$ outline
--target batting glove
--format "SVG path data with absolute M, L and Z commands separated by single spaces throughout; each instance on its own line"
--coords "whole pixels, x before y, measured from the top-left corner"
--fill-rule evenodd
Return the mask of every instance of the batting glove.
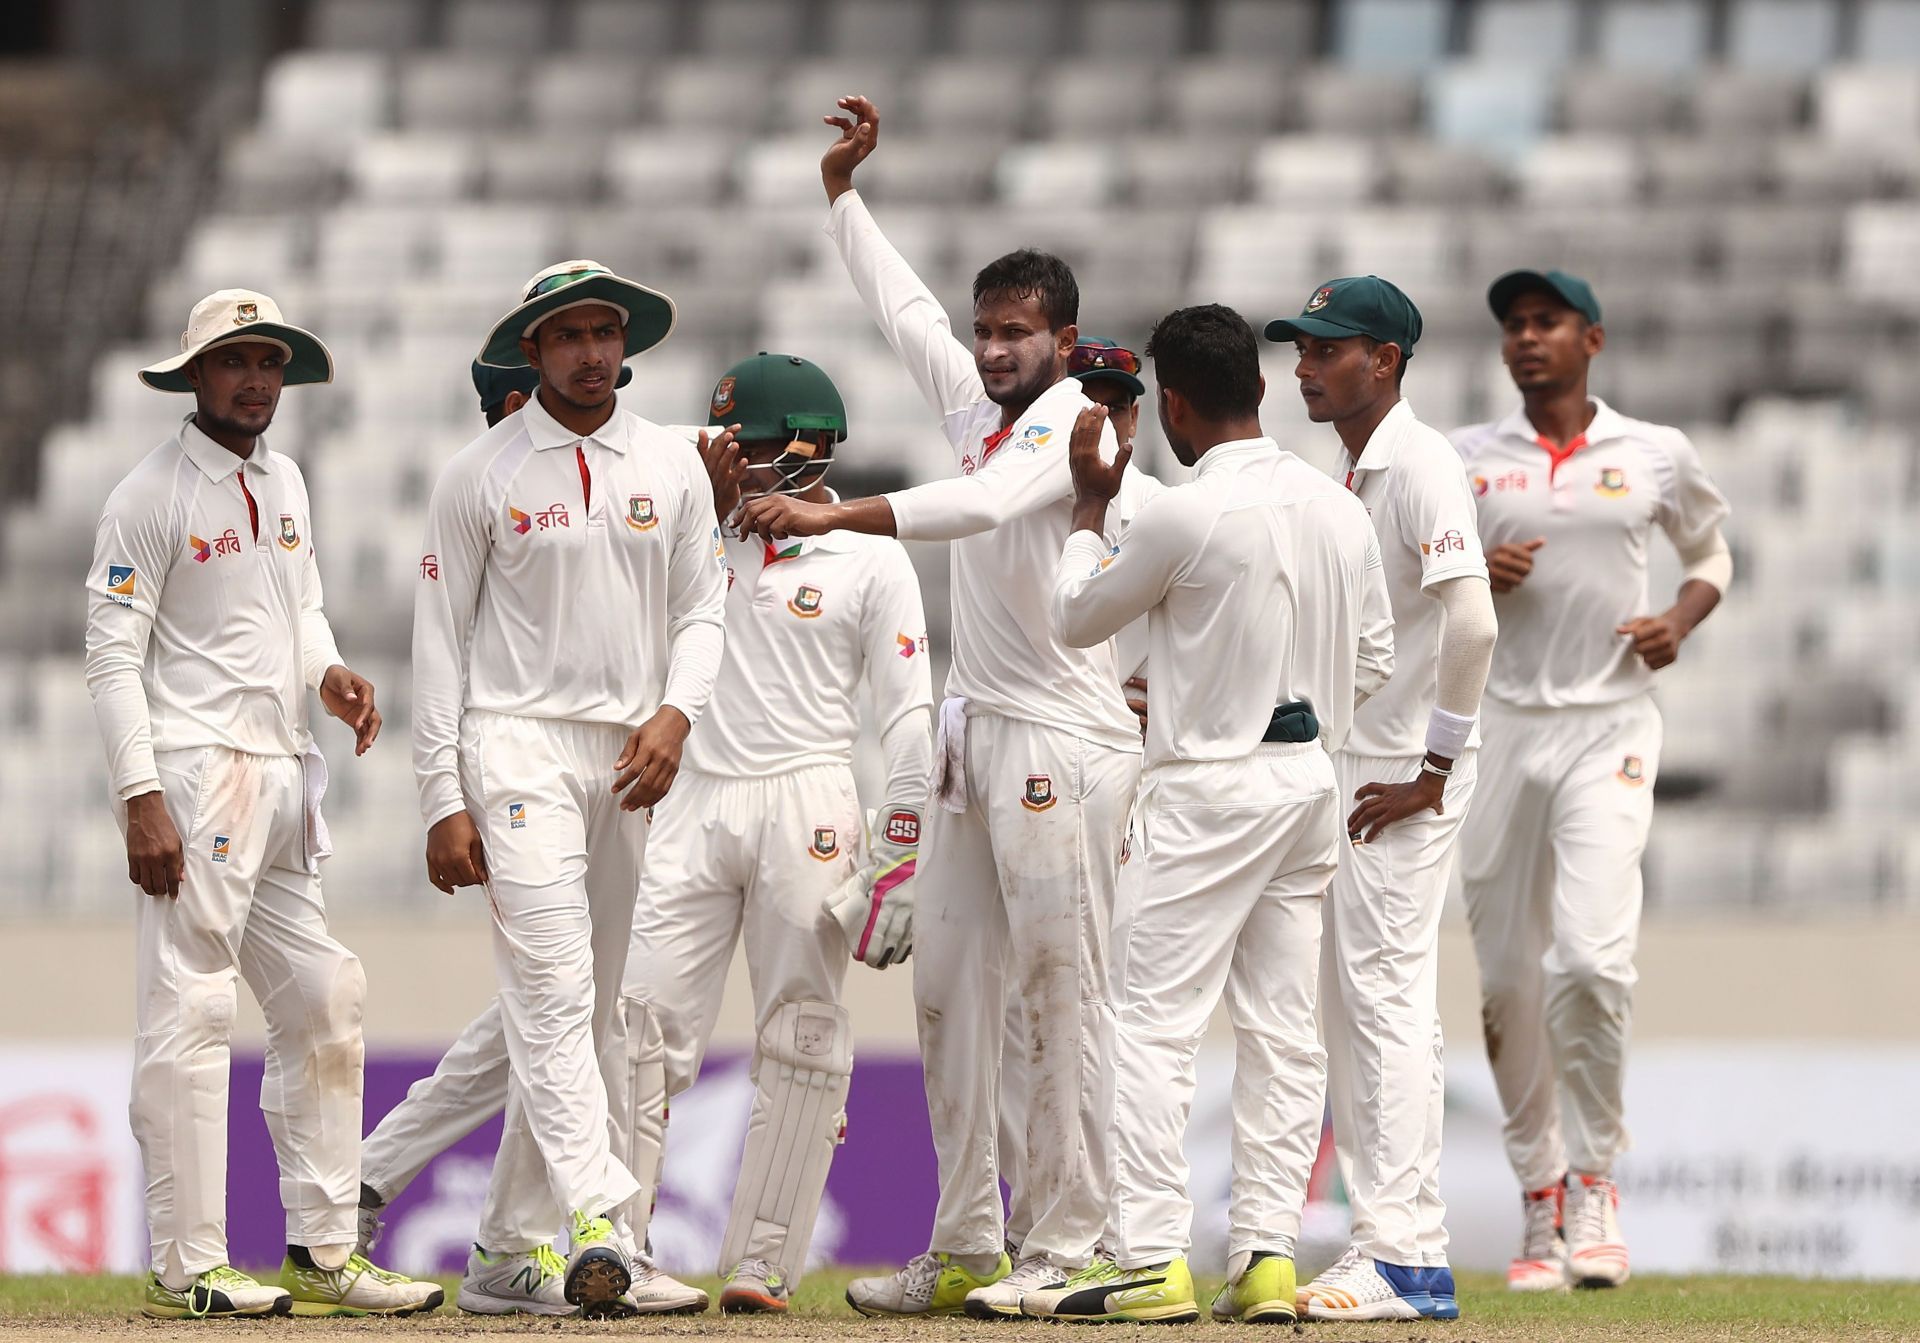
M 881 814 L 885 819 L 871 839 L 868 863 L 828 898 L 826 907 L 847 938 L 853 958 L 879 970 L 909 958 L 913 947 L 912 919 L 921 812 L 916 806 L 888 805 Z

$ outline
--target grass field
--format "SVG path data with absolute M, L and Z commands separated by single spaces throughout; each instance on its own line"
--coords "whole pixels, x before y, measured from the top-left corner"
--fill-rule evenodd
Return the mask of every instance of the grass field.
M 1519 1343 L 1694 1340 L 1920 1339 L 1920 1283 L 1802 1283 L 1748 1278 L 1637 1278 L 1621 1291 L 1540 1297 L 1512 1297 L 1492 1275 L 1463 1275 L 1460 1284 L 1463 1319 L 1453 1324 L 1317 1324 L 1294 1329 L 1316 1340 L 1445 1340 L 1449 1343 Z M 846 1307 L 842 1296 L 849 1273 L 816 1274 L 804 1283 L 792 1314 L 784 1318 L 723 1318 L 716 1314 L 663 1321 L 494 1320 L 462 1315 L 448 1305 L 431 1317 L 402 1321 L 272 1321 L 177 1324 L 146 1321 L 138 1316 L 139 1283 L 131 1277 L 22 1277 L 0 1280 L 0 1339 L 162 1340 L 203 1336 L 211 1329 L 218 1338 L 316 1332 L 344 1336 L 526 1334 L 644 1338 L 745 1337 L 757 1340 L 819 1340 L 842 1338 L 938 1340 L 987 1337 L 1012 1343 L 1041 1338 L 1061 1343 L 1063 1326 L 1028 1323 L 989 1324 L 957 1319 L 906 1322 L 863 1320 Z M 1207 1323 L 1192 1328 L 1217 1339 L 1247 1328 Z M 1219 1281 L 1201 1283 L 1203 1311 Z M 449 1301 L 458 1282 L 448 1279 Z

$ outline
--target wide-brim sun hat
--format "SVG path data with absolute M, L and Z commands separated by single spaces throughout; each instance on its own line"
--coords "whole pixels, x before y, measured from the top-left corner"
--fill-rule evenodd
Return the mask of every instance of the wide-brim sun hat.
M 164 392 L 191 393 L 195 389 L 186 377 L 185 366 L 199 355 L 218 346 L 243 342 L 261 342 L 277 346 L 286 360 L 283 386 L 331 382 L 333 375 L 332 354 L 316 335 L 286 322 L 277 304 L 265 294 L 242 289 L 226 289 L 209 294 L 194 305 L 181 340 L 180 354 L 139 370 L 139 377 L 147 386 Z
M 524 289 L 521 302 L 495 325 L 482 348 L 477 362 L 499 368 L 525 367 L 529 364 L 518 344 L 546 320 L 560 311 L 591 304 L 602 304 L 619 311 L 627 332 L 623 358 L 630 358 L 663 342 L 678 322 L 674 302 L 661 292 L 616 275 L 595 260 L 573 260 L 550 267 L 533 276 Z

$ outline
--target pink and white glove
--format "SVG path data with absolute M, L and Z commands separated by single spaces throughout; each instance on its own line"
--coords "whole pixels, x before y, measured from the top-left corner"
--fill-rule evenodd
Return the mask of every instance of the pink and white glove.
M 825 907 L 846 934 L 853 958 L 879 970 L 907 959 L 913 944 L 912 920 L 915 876 L 922 815 L 919 807 L 891 803 L 880 813 L 883 819 L 871 837 L 868 863 L 829 897 Z

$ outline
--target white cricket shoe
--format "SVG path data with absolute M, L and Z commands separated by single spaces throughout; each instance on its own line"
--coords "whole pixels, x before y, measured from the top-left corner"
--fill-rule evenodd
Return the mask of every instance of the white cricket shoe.
M 631 1281 L 628 1291 L 620 1298 L 623 1314 L 650 1315 L 702 1313 L 708 1308 L 709 1298 L 705 1291 L 681 1282 L 659 1268 L 648 1254 L 640 1253 L 630 1259 Z
M 790 1285 L 776 1265 L 765 1259 L 755 1258 L 741 1261 L 728 1276 L 720 1295 L 720 1308 L 723 1314 L 762 1313 L 784 1313 L 789 1309 Z
M 1570 1175 L 1567 1182 L 1566 1242 L 1568 1275 L 1575 1285 L 1584 1288 L 1612 1288 L 1627 1282 L 1630 1272 L 1628 1251 L 1621 1234 L 1618 1221 L 1618 1191 L 1613 1181 L 1605 1176 Z
M 1338 1262 L 1297 1291 L 1297 1309 L 1308 1320 L 1351 1320 L 1458 1319 L 1459 1311 L 1453 1278 L 1448 1267 L 1413 1267 L 1393 1265 L 1374 1259 L 1351 1245 Z
M 1523 1243 L 1519 1254 L 1509 1263 L 1508 1284 L 1510 1290 L 1522 1292 L 1560 1291 L 1569 1286 L 1562 1215 L 1565 1191 L 1562 1183 L 1523 1193 Z
M 564 1298 L 566 1263 L 551 1246 L 543 1245 L 529 1252 L 489 1255 L 476 1243 L 470 1253 L 457 1297 L 457 1307 L 464 1312 L 483 1315 L 525 1314 L 543 1316 L 568 1316 L 576 1309 Z
M 292 1295 L 291 1315 L 303 1317 L 351 1317 L 369 1315 L 404 1317 L 436 1310 L 444 1302 L 444 1291 L 434 1282 L 413 1280 L 401 1274 L 380 1268 L 358 1253 L 351 1254 L 342 1269 L 327 1269 L 315 1264 L 308 1249 L 289 1245 L 279 1283 Z
M 947 1253 L 929 1251 L 911 1259 L 902 1269 L 886 1276 L 855 1279 L 850 1283 L 845 1297 L 849 1305 L 862 1316 L 941 1316 L 961 1313 L 971 1292 L 1007 1277 L 1011 1262 L 1005 1253 L 1000 1254 L 994 1267 L 987 1274 L 975 1274 Z
M 1065 1286 L 1070 1275 L 1040 1255 L 1021 1259 L 1010 1273 L 993 1283 L 973 1289 L 965 1296 L 964 1313 L 971 1318 L 989 1320 L 1022 1317 L 1021 1301 L 1029 1293 L 1049 1291 Z

